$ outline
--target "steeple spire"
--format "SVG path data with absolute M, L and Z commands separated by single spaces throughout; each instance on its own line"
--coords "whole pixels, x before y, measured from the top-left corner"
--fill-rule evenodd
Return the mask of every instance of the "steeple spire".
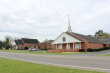
M 68 14 L 68 28 L 67 32 L 72 32 L 72 31 L 70 23 L 70 19 Z

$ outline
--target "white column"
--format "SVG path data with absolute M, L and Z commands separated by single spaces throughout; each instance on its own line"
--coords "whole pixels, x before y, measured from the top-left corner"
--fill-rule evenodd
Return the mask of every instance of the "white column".
M 68 49 L 72 48 L 70 47 L 70 43 L 68 43 Z
M 68 42 L 66 45 L 66 49 L 68 49 Z
M 75 49 L 74 46 L 74 41 L 73 44 L 73 49 Z
M 62 43 L 61 45 L 61 49 L 64 49 L 62 47 Z
M 80 43 L 80 50 L 81 48 L 81 41 Z
M 61 49 L 61 44 L 59 44 L 59 49 Z
M 66 49 L 70 49 L 70 44 L 68 43 L 67 42 Z

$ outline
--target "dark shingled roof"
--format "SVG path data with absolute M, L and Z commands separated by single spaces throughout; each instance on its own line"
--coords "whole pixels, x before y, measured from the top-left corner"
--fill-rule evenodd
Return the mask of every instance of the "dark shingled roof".
M 41 43 L 47 43 L 45 44 L 50 43 L 51 43 L 55 40 L 49 40 Z
M 105 44 L 110 44 L 110 38 L 106 38 L 104 39 L 99 39 Z
M 34 39 L 22 38 L 24 44 L 25 43 L 29 43 L 34 44 L 38 44 L 40 42 L 36 39 Z
M 34 39 L 22 38 L 23 39 L 19 39 L 15 40 L 15 43 L 18 44 L 22 44 L 26 43 L 31 44 L 38 44 L 40 42 L 36 39 Z
M 22 40 L 20 39 L 16 40 L 15 39 L 15 43 L 18 45 L 19 44 L 23 44 Z
M 103 43 L 99 39 L 92 36 L 86 36 L 86 35 L 78 34 L 78 33 L 74 33 L 73 31 L 72 33 L 69 32 L 66 32 L 67 34 L 72 34 L 74 35 L 77 36 L 77 37 L 75 37 L 76 39 L 78 37 L 89 42 L 94 42 L 94 43 Z M 72 36 L 72 35 L 71 35 Z M 73 36 L 74 37 L 74 36 Z

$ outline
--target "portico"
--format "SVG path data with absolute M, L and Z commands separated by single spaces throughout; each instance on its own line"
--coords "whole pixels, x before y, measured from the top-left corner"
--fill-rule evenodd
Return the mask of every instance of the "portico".
M 71 43 L 65 43 L 53 44 L 55 45 L 55 49 L 57 49 L 62 50 L 60 49 L 71 50 L 69 49 L 73 50 L 76 49 L 81 49 L 81 42 L 75 42 Z

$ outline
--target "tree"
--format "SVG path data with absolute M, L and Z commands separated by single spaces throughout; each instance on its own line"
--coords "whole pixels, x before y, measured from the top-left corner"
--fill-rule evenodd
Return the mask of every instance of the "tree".
M 0 48 L 1 50 L 3 46 L 3 42 L 1 41 L 0 41 Z
M 104 34 L 100 37 L 103 38 L 110 38 L 110 34 L 108 33 L 102 33 Z
M 103 34 L 103 30 L 100 30 L 96 32 L 95 35 L 96 38 L 101 38 L 101 37 Z
M 13 48 L 12 47 L 12 42 L 11 37 L 7 36 L 5 39 L 5 41 L 3 43 L 5 49 Z
M 44 42 L 48 41 L 48 39 L 45 39 Z
M 100 30 L 95 33 L 95 37 L 100 39 L 105 38 L 110 38 L 110 34 L 108 33 L 103 32 L 103 30 Z

